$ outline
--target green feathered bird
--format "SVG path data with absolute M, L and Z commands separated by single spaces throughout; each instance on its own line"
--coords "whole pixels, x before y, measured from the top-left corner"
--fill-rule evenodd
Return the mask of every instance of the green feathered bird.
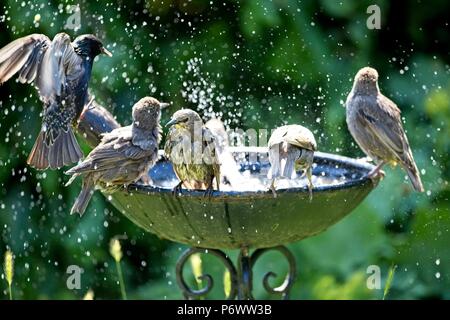
M 202 189 L 206 190 L 205 194 L 212 194 L 214 179 L 216 182 L 216 189 L 219 190 L 220 180 L 220 166 L 217 157 L 215 147 L 214 138 L 210 130 L 204 126 L 202 119 L 196 112 L 190 109 L 183 109 L 174 113 L 170 120 L 165 126 L 171 126 L 165 145 L 165 153 L 167 157 L 172 163 L 174 171 L 180 182 L 173 190 L 174 193 L 180 192 L 182 186 L 188 189 Z

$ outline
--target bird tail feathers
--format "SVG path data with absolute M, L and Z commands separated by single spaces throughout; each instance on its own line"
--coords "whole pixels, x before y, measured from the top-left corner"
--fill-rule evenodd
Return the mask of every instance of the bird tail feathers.
M 270 167 L 267 175 L 268 179 L 273 179 L 280 176 L 280 170 L 281 172 L 280 166 L 280 162 L 278 158 L 277 159 L 275 154 L 273 153 L 277 152 L 270 149 L 269 150 L 269 157 L 271 165 Z
M 286 158 L 284 162 L 281 167 L 282 171 L 284 177 L 291 179 L 295 171 L 295 162 L 301 154 L 301 150 L 297 148 L 291 148 L 288 148 Z
M 73 205 L 70 213 L 72 214 L 77 213 L 81 216 L 84 214 L 92 196 L 94 191 L 94 186 L 89 183 L 87 183 L 83 182 L 83 186 L 81 191 L 76 200 L 75 201 L 74 205 Z
M 413 160 L 410 166 L 404 166 L 405 171 L 406 171 L 414 189 L 418 192 L 424 192 L 424 188 L 419 174 L 419 170 Z
M 289 157 L 287 159 L 283 159 L 282 162 L 282 176 L 290 179 L 292 176 L 295 170 L 295 162 L 292 158 L 291 160 Z
M 31 152 L 26 163 L 33 167 L 40 170 L 44 170 L 50 167 L 52 169 L 60 168 L 66 165 L 78 162 L 83 156 L 83 154 L 72 130 L 69 128 L 66 132 L 61 129 L 56 139 L 52 143 L 48 144 L 46 142 L 46 133 L 42 130 L 38 136 Z
M 69 180 L 68 180 L 64 186 L 67 187 L 78 177 L 78 174 L 75 174 L 71 176 Z M 66 171 L 65 174 L 68 174 Z

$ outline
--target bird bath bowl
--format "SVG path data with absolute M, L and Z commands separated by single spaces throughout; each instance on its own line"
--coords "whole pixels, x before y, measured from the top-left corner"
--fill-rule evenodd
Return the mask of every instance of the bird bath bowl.
M 251 268 L 258 257 L 266 251 L 274 249 L 282 253 L 289 262 L 290 270 L 283 285 L 277 288 L 271 288 L 268 283 L 268 279 L 274 273 L 268 273 L 264 279 L 264 287 L 271 293 L 282 293 L 286 299 L 295 274 L 295 261 L 291 253 L 283 245 L 310 237 L 324 231 L 350 213 L 369 193 L 378 183 L 378 178 L 370 179 L 365 176 L 374 166 L 350 158 L 319 152 L 315 153 L 313 174 L 316 181 L 311 202 L 306 185 L 278 189 L 276 199 L 266 186 L 255 191 L 214 191 L 211 197 L 205 197 L 203 190 L 183 190 L 181 195 L 174 196 L 171 191 L 177 180 L 170 163 L 162 157 L 149 173 L 154 185 L 134 184 L 123 190 L 110 195 L 113 205 L 138 226 L 162 238 L 192 246 L 180 258 L 177 265 L 177 280 L 186 298 L 193 298 L 208 293 L 212 285 L 212 278 L 205 274 L 208 284 L 203 290 L 195 290 L 188 287 L 182 276 L 184 264 L 191 255 L 197 252 L 213 254 L 224 262 L 231 274 L 232 288 L 229 298 L 239 297 L 245 299 L 251 298 L 252 278 Z M 262 187 L 268 169 L 267 148 L 236 147 L 230 149 L 249 178 L 257 178 Z M 224 249 L 240 249 L 241 253 L 238 260 L 238 269 L 235 269 L 228 257 L 221 251 Z M 257 249 L 250 255 L 250 249 Z
M 202 190 L 183 190 L 181 195 L 175 196 L 170 191 L 177 181 L 171 164 L 162 158 L 157 163 L 150 173 L 154 186 L 137 184 L 131 185 L 126 190 L 112 194 L 112 203 L 127 217 L 140 227 L 163 238 L 201 248 L 230 249 L 239 249 L 243 247 L 266 248 L 297 241 L 320 233 L 346 216 L 363 200 L 377 183 L 365 176 L 374 166 L 349 158 L 317 152 L 314 161 L 313 175 L 323 177 L 325 181 L 334 181 L 333 185 L 319 185 L 314 188 L 312 201 L 309 201 L 309 195 L 306 186 L 278 190 L 276 199 L 267 188 L 259 191 L 215 191 L 211 197 L 205 197 Z M 269 164 L 267 160 L 267 151 L 263 148 L 233 148 L 234 154 L 243 155 L 253 152 L 257 154 L 258 163 L 241 163 L 241 168 L 250 168 L 250 175 L 259 178 L 265 177 Z

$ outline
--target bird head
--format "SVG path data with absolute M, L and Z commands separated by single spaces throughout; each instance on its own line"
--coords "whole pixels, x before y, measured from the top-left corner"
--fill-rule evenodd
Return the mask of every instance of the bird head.
M 202 125 L 203 125 L 202 119 L 201 118 L 198 113 L 190 109 L 183 109 L 179 110 L 173 114 L 170 120 L 165 126 L 179 125 L 192 129 L 196 123 Z
M 161 110 L 169 105 L 168 103 L 163 103 L 152 97 L 144 97 L 137 102 L 133 107 L 132 111 L 133 125 L 139 128 L 144 129 L 152 129 L 158 125 L 160 120 Z
M 98 38 L 93 35 L 89 34 L 85 34 L 80 36 L 75 39 L 73 43 L 75 50 L 77 54 L 87 56 L 91 58 L 95 58 L 98 54 L 104 54 L 110 57 L 112 56 L 112 53 L 105 48 L 102 43 Z
M 359 92 L 364 93 L 377 93 L 378 91 L 378 71 L 373 68 L 369 67 L 365 67 L 361 69 L 357 72 L 357 73 L 354 80 L 354 89 Z

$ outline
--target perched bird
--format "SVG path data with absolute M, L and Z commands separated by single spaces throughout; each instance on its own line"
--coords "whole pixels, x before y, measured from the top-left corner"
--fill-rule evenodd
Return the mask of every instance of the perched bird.
M 148 171 L 158 159 L 158 147 L 161 136 L 160 117 L 162 109 L 169 104 L 163 103 L 151 97 L 145 97 L 138 101 L 133 107 L 132 113 L 133 123 L 129 126 L 117 128 L 108 133 L 105 133 L 99 145 L 91 151 L 84 161 L 67 171 L 66 174 L 73 175 L 66 185 L 69 185 L 78 175 L 83 177 L 82 189 L 71 210 L 71 214 L 78 212 L 81 216 L 86 209 L 90 199 L 96 186 L 107 192 L 112 192 L 139 180 L 148 181 Z
M 0 84 L 5 82 L 18 72 L 20 83 L 33 83 L 37 89 L 44 106 L 41 130 L 37 138 L 27 161 L 29 165 L 38 169 L 57 168 L 77 162 L 84 156 L 75 137 L 72 127 L 76 127 L 77 120 L 88 100 L 88 83 L 90 78 L 94 58 L 101 53 L 111 56 L 111 54 L 94 35 L 81 35 L 72 42 L 66 33 L 58 33 L 52 41 L 44 34 L 34 34 L 17 39 L 0 49 Z
M 314 136 L 310 130 L 300 125 L 285 125 L 274 130 L 268 142 L 269 154 L 269 159 L 271 166 L 268 173 L 268 178 L 272 179 L 270 189 L 276 198 L 275 183 L 276 178 L 281 177 L 285 177 L 291 179 L 295 171 L 300 170 L 304 170 L 309 182 L 308 187 L 311 200 L 313 187 L 312 180 L 312 169 L 314 154 L 317 148 L 317 145 Z
M 406 135 L 402 126 L 402 122 L 399 109 L 396 104 L 382 94 L 379 89 L 378 84 L 378 74 L 376 70 L 370 67 L 366 67 L 359 70 L 355 77 L 353 87 L 346 100 L 346 119 L 349 130 L 355 140 L 362 150 L 372 159 L 378 164 L 369 174 L 368 177 L 373 177 L 381 170 L 382 166 L 388 163 L 392 165 L 400 164 L 406 171 L 410 179 L 415 190 L 419 192 L 424 191 L 419 172 L 414 160 Z
M 181 186 L 191 189 L 206 189 L 205 194 L 211 194 L 213 190 L 213 181 L 216 180 L 216 187 L 219 191 L 220 179 L 220 166 L 217 157 L 214 138 L 210 130 L 203 125 L 203 121 L 195 111 L 188 109 L 183 109 L 174 113 L 170 120 L 165 126 L 171 126 L 165 145 L 165 153 L 168 159 L 172 162 L 174 171 L 180 182 L 173 190 L 174 194 L 181 191 Z
M 235 187 L 242 184 L 246 182 L 245 178 L 242 175 L 239 170 L 240 169 L 233 155 L 229 150 L 229 138 L 224 125 L 220 119 L 216 118 L 213 118 L 205 123 L 205 127 L 209 129 L 214 137 L 215 147 L 216 153 L 220 163 L 220 170 L 221 174 L 222 182 L 230 185 Z

